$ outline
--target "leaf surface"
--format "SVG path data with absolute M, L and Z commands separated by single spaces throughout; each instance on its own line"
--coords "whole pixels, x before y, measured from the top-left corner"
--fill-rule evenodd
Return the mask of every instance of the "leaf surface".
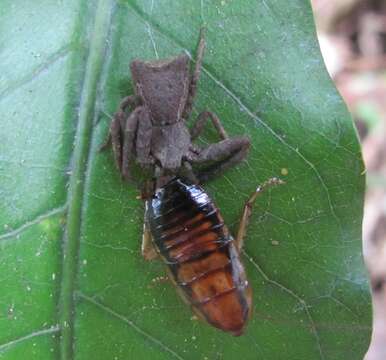
M 325 70 L 318 47 L 309 3 L 302 1 L 153 1 L 48 1 L 14 3 L 4 0 L 0 12 L 0 115 L 3 120 L 0 135 L 0 285 L 0 358 L 10 360 L 29 354 L 29 359 L 236 359 L 362 359 L 370 334 L 370 311 L 369 292 L 361 255 L 361 226 L 364 186 L 363 166 L 357 137 L 350 117 Z M 199 31 L 204 24 L 206 28 L 207 49 L 193 116 L 206 109 L 217 112 L 230 136 L 246 134 L 252 138 L 252 148 L 247 161 L 204 187 L 215 200 L 233 234 L 237 229 L 239 216 L 245 201 L 258 184 L 273 176 L 281 176 L 287 183 L 262 195 L 255 207 L 242 256 L 254 294 L 253 313 L 245 335 L 236 339 L 192 318 L 191 310 L 180 300 L 172 284 L 154 281 L 166 272 L 160 262 L 146 262 L 139 256 L 144 208 L 134 187 L 122 182 L 114 166 L 111 152 L 98 153 L 97 149 L 104 140 L 110 119 L 121 98 L 134 92 L 128 65 L 135 58 L 146 59 L 167 58 L 185 51 L 194 57 Z M 201 146 L 218 140 L 209 125 L 200 140 Z

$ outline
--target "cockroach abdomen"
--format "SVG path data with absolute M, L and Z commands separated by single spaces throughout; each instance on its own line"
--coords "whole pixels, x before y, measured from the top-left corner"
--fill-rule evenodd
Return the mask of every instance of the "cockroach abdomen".
M 233 240 L 217 208 L 206 192 L 199 186 L 180 178 L 175 178 L 163 187 L 157 190 L 153 198 L 147 201 L 147 217 L 154 244 L 170 270 L 173 280 L 193 307 L 194 311 L 214 326 L 235 335 L 241 334 L 250 312 L 251 302 L 250 290 L 238 252 Z

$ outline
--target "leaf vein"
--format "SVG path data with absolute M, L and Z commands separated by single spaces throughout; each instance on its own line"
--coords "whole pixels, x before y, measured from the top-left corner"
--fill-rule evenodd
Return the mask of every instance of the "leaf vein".
M 182 357 L 169 347 L 162 342 L 139 327 L 132 321 L 124 316 L 116 312 L 109 307 L 100 303 L 94 299 L 78 291 L 77 295 L 81 298 L 85 300 L 94 305 L 100 309 L 117 318 L 125 323 L 134 329 L 138 333 L 157 345 L 163 350 L 169 353 L 179 360 L 184 360 Z
M 14 91 L 26 84 L 32 81 L 36 78 L 41 74 L 46 71 L 58 61 L 64 58 L 70 52 L 72 48 L 72 44 L 67 44 L 54 53 L 50 55 L 46 61 L 39 65 L 31 72 L 20 79 L 11 84 L 0 93 L 0 101 L 4 99 Z
M 20 226 L 18 228 L 8 232 L 1 235 L 0 236 L 0 241 L 6 240 L 10 238 L 12 238 L 18 235 L 27 229 L 42 222 L 43 221 L 51 217 L 64 212 L 67 208 L 67 204 L 63 204 L 65 205 L 50 210 L 47 212 L 43 214 L 39 215 L 34 219 L 26 222 Z
M 277 287 L 291 296 L 299 302 L 304 310 L 309 321 L 311 330 L 315 338 L 317 345 L 320 357 L 323 360 L 325 359 L 321 346 L 319 334 L 316 325 L 310 312 L 307 304 L 305 300 L 303 299 L 292 290 L 286 287 L 280 283 L 276 281 L 271 279 L 248 253 L 244 250 L 242 250 L 243 253 L 254 267 L 255 267 L 258 272 L 263 278 L 265 281 Z
M 15 339 L 3 344 L 0 344 L 0 353 L 4 353 L 8 348 L 21 343 L 30 339 L 33 338 L 49 334 L 51 334 L 55 333 L 59 331 L 59 327 L 58 325 L 54 325 L 49 328 L 47 328 L 35 331 L 29 334 Z
M 88 55 L 85 61 L 85 71 L 80 95 L 79 111 L 74 150 L 72 156 L 72 174 L 69 185 L 68 194 L 68 206 L 67 221 L 63 241 L 63 251 L 62 274 L 59 303 L 59 322 L 61 330 L 60 345 L 60 359 L 69 360 L 74 357 L 74 331 L 73 327 L 74 317 L 74 292 L 78 266 L 78 258 L 82 220 L 83 202 L 85 190 L 85 182 L 93 127 L 98 85 L 100 81 L 100 71 L 103 66 L 106 49 L 106 36 L 110 33 L 111 23 L 111 16 L 114 0 L 107 1 L 99 0 L 96 6 L 95 14 L 92 20 L 93 31 L 89 43 Z M 84 14 L 80 13 L 81 18 L 84 18 Z

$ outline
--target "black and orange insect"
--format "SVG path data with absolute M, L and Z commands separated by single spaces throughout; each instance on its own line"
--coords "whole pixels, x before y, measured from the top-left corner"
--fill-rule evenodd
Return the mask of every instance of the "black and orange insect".
M 145 259 L 153 259 L 159 256 L 164 260 L 170 271 L 171 278 L 178 288 L 181 295 L 186 302 L 191 305 L 196 314 L 221 330 L 229 332 L 237 336 L 241 334 L 251 311 L 251 292 L 239 254 L 253 203 L 260 192 L 267 186 L 282 183 L 279 179 L 273 178 L 259 187 L 246 203 L 236 240 L 231 236 L 224 222 L 218 209 L 202 187 L 180 178 L 174 178 L 164 186 L 157 189 L 153 197 L 146 201 L 144 238 L 142 251 Z
M 196 314 L 217 328 L 237 336 L 241 334 L 251 311 L 251 292 L 239 254 L 253 203 L 260 192 L 267 186 L 282 183 L 278 178 L 272 178 L 258 188 L 246 204 L 236 239 L 231 236 L 218 209 L 200 184 L 238 163 L 246 157 L 250 142 L 246 136 L 229 138 L 219 119 L 214 113 L 207 111 L 202 112 L 191 129 L 187 128 L 185 121 L 189 118 L 197 88 L 205 44 L 204 39 L 201 35 L 194 70 L 190 73 L 190 58 L 184 54 L 168 60 L 146 62 L 137 59 L 130 64 L 135 87 L 135 95 L 124 98 L 113 118 L 107 143 L 112 143 L 116 164 L 124 180 L 134 180 L 128 167 L 135 162 L 142 168 L 150 171 L 151 177 L 141 189 L 146 208 L 142 252 L 145 259 L 162 258 L 170 271 L 170 276 L 185 301 L 191 305 Z M 199 135 L 208 119 L 212 121 L 222 140 L 203 149 L 192 143 Z M 132 111 L 127 111 L 131 105 Z

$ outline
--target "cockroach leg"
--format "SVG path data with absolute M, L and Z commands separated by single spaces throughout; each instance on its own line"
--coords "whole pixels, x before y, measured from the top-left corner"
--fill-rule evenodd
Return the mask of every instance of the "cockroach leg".
M 143 229 L 142 245 L 141 246 L 141 252 L 143 257 L 146 261 L 150 261 L 155 259 L 159 256 L 155 248 L 152 243 L 151 233 L 147 226 L 145 221 Z
M 147 200 L 151 199 L 153 194 L 154 194 L 155 189 L 155 184 L 153 180 L 147 180 L 142 184 L 141 195 L 137 198 L 144 200 L 145 202 L 145 215 L 144 222 L 146 222 L 147 210 L 147 205 L 146 200 Z
M 145 260 L 150 261 L 156 259 L 159 255 L 155 247 L 154 247 L 152 238 L 151 231 L 149 228 L 148 221 L 147 216 L 148 218 L 148 205 L 146 200 L 145 203 L 144 221 L 143 230 L 143 234 L 141 247 L 141 251 L 142 255 Z M 147 182 L 144 188 L 147 188 L 150 184 L 150 182 Z M 143 193 L 148 189 L 144 189 L 142 195 L 142 196 L 146 196 L 147 195 Z
M 255 191 L 247 201 L 245 204 L 240 222 L 238 232 L 235 240 L 237 248 L 240 252 L 243 246 L 243 240 L 245 236 L 250 217 L 252 212 L 252 208 L 258 196 L 265 190 L 270 187 L 283 184 L 286 182 L 278 178 L 274 177 L 269 179 L 257 187 Z

